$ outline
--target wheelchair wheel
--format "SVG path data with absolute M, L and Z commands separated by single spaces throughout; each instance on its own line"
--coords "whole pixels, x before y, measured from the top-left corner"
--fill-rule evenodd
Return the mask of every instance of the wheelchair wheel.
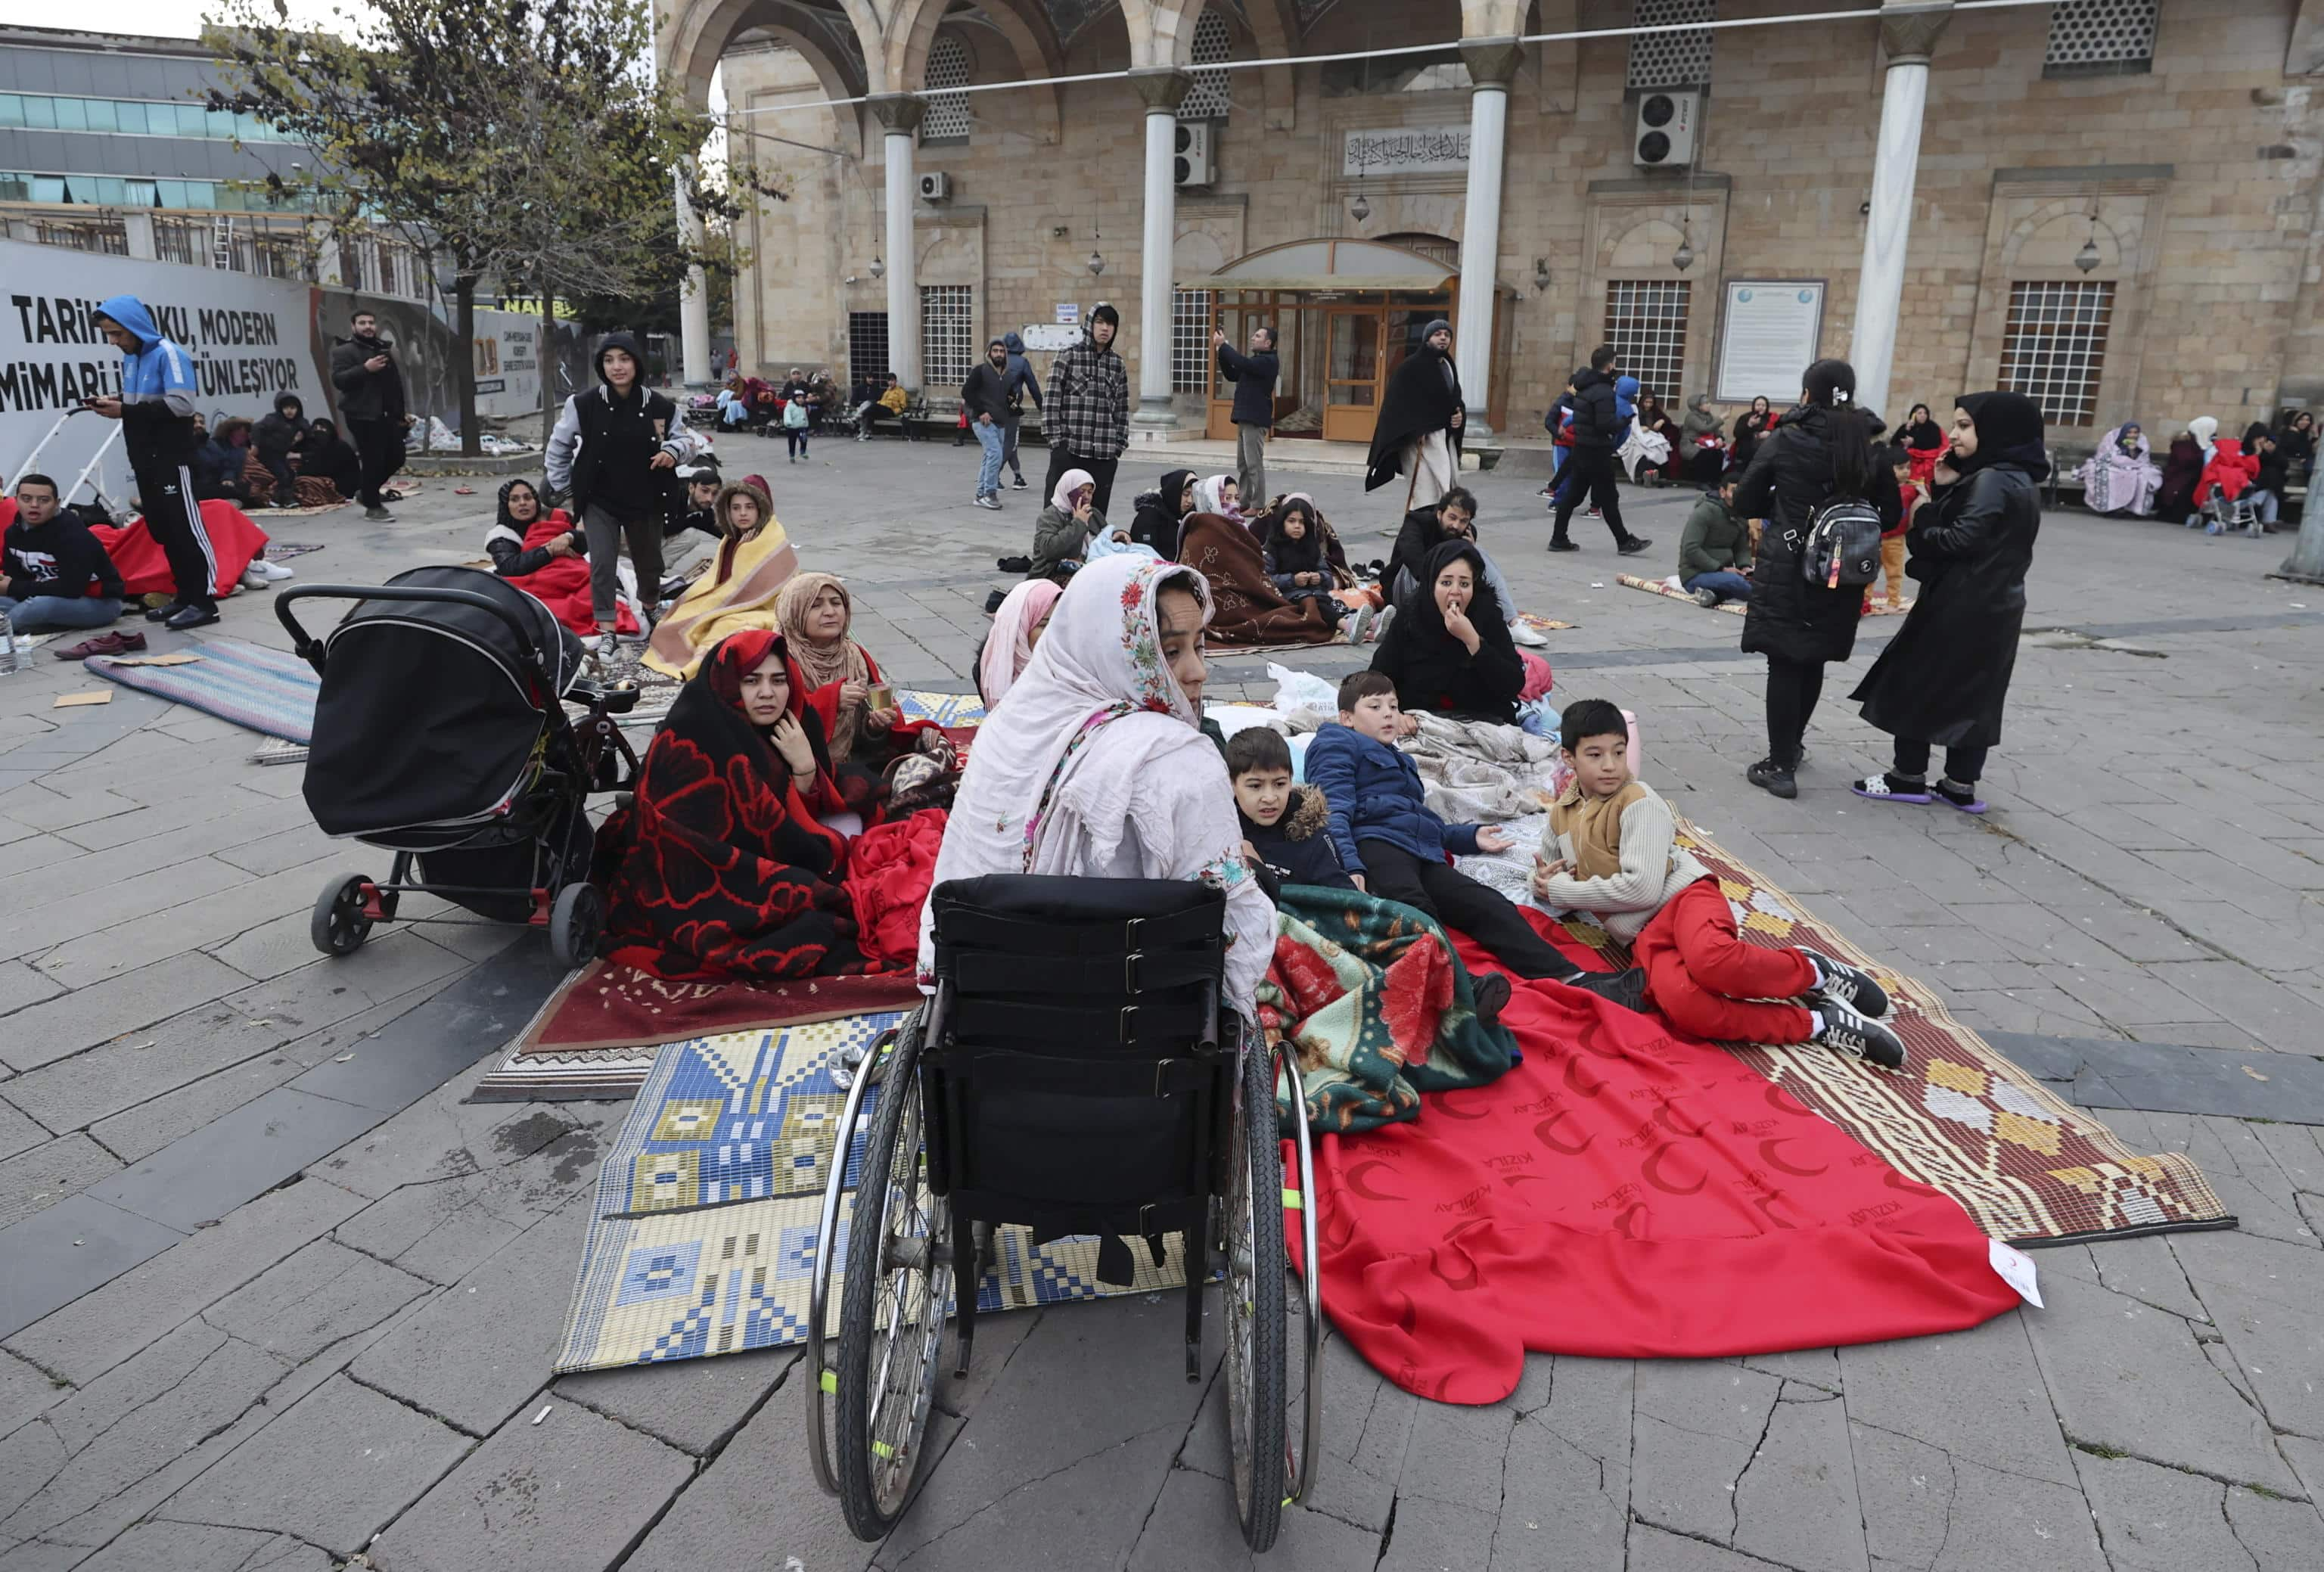
M 1282 1224 L 1282 1175 L 1271 1055 L 1246 1032 L 1234 1090 L 1223 1211 L 1226 1405 L 1230 1427 L 1232 1482 L 1245 1540 L 1254 1553 L 1268 1550 L 1277 1537 L 1286 1486 L 1286 1261 Z
M 876 1541 L 891 1529 L 905 1506 L 916 1474 L 936 1381 L 941 1341 L 951 1303 L 950 1208 L 927 1188 L 917 1033 L 906 1033 L 889 1058 L 861 1171 L 850 1223 L 835 1372 L 835 1463 L 844 1513 L 858 1538 Z

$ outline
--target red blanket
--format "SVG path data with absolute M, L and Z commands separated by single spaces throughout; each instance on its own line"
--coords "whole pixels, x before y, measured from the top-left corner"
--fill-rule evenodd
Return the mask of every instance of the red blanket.
M 875 965 L 910 970 L 917 957 L 920 915 L 931 887 L 936 860 L 949 817 L 945 809 L 933 809 L 871 828 L 850 845 L 847 885 L 859 929 L 858 946 Z
M 1321 1292 L 1331 1319 L 1372 1364 L 1406 1390 L 1444 1402 L 1490 1404 L 1515 1390 L 1527 1350 L 1613 1357 L 1710 1357 L 1859 1343 L 1966 1329 L 2014 1306 L 2017 1298 L 1989 1266 L 1987 1240 L 1952 1198 L 1911 1180 L 1721 1049 L 1671 1037 L 1658 1022 L 1554 984 L 1512 980 L 1514 996 L 1500 1020 L 1515 1031 L 1525 1060 L 1491 1086 L 1425 1096 L 1418 1121 L 1316 1142 Z M 1459 948 L 1473 971 L 1493 964 L 1464 939 Z
M 534 573 L 507 578 L 507 581 L 543 602 L 563 625 L 586 636 L 596 633 L 591 583 L 591 570 L 586 557 L 557 558 Z M 527 530 L 522 545 L 530 551 L 576 527 L 561 508 L 537 521 Z M 634 634 L 641 625 L 628 605 L 617 603 L 617 632 Z
M 148 594 L 176 595 L 176 587 L 162 550 L 140 516 L 125 528 L 102 524 L 91 525 L 91 532 L 106 551 L 124 580 L 124 595 L 133 597 Z M 214 499 L 199 503 L 199 510 L 217 567 L 213 593 L 223 596 L 235 588 L 251 561 L 263 552 L 269 538 L 246 514 L 230 502 Z
M 801 679 L 790 661 L 789 717 L 804 725 L 821 766 L 805 792 L 741 707 L 741 678 L 782 643 L 778 634 L 756 630 L 730 635 L 685 686 L 646 756 L 632 805 L 614 813 L 598 835 L 596 881 L 606 890 L 610 957 L 667 979 L 729 978 L 764 980 L 866 971 L 851 900 L 841 883 L 847 848 L 841 837 L 818 824 L 815 815 L 840 810 L 817 719 L 800 708 Z

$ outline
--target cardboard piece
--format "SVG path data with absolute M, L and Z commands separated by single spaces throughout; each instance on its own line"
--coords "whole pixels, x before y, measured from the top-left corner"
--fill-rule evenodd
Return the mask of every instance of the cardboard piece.
M 107 689 L 60 695 L 52 703 L 51 709 L 107 704 L 112 701 L 113 690 Z

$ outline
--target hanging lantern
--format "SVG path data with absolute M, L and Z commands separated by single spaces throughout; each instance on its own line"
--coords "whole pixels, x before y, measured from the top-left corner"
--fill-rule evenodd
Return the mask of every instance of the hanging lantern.
M 1085 264 L 1093 276 L 1102 275 L 1105 269 L 1106 264 L 1102 254 L 1093 249 L 1087 260 Z
M 1683 233 L 1682 240 L 1672 259 L 1674 268 L 1683 273 L 1691 267 L 1695 258 L 1689 237 Z
M 887 270 L 881 257 L 876 253 L 867 270 L 872 277 L 876 281 L 881 279 Z
M 1350 208 L 1350 214 L 1357 223 L 1360 224 L 1369 218 L 1371 209 L 1360 189 L 1354 198 Z

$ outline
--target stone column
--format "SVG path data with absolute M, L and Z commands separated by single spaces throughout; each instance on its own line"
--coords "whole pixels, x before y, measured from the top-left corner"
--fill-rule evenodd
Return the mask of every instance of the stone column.
M 699 390 L 712 385 L 711 341 L 706 275 L 701 265 L 689 266 L 681 283 L 681 379 L 687 388 Z M 676 204 L 681 236 L 687 245 L 698 249 L 705 242 L 705 227 L 685 192 L 686 171 L 676 175 Z
M 1892 421 L 1898 412 L 1887 409 L 1932 51 L 1950 18 L 1953 0 L 1886 0 L 1881 23 L 1881 42 L 1888 60 L 1849 358 L 1856 372 L 1858 404 Z
M 158 260 L 157 243 L 153 221 L 150 212 L 125 210 L 122 214 L 128 255 L 133 259 L 152 261 Z
M 1470 444 L 1492 437 L 1488 415 L 1492 372 L 1493 334 L 1509 87 L 1522 58 L 1522 47 L 1513 36 L 1464 41 L 1459 48 L 1472 79 L 1471 117 L 1471 143 L 1467 180 L 1462 252 L 1462 273 L 1454 350 L 1467 410 L 1462 436 Z
M 1139 398 L 1132 422 L 1139 427 L 1166 428 L 1172 425 L 1172 358 L 1175 225 L 1175 152 L 1177 109 L 1193 86 L 1192 73 L 1176 68 L 1130 70 L 1128 79 L 1145 106 L 1144 195 L 1141 269 L 1140 333 L 1138 346 Z
M 917 133 L 924 116 L 925 102 L 910 94 L 873 95 L 869 103 L 884 128 L 885 166 L 885 243 L 890 367 L 908 392 L 919 393 L 922 380 L 921 327 L 913 225 L 918 199 L 914 165 Z

